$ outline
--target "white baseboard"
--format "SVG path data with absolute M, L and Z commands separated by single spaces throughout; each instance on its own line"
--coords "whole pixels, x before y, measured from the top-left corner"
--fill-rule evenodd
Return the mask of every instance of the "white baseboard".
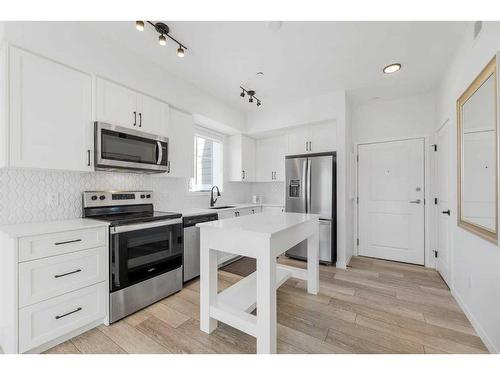
M 473 315 L 461 297 L 458 293 L 455 288 L 451 287 L 451 292 L 453 296 L 463 311 L 473 327 L 478 335 L 481 339 L 491 354 L 492 353 L 499 354 L 500 350 L 497 348 L 495 346 L 482 327 Z

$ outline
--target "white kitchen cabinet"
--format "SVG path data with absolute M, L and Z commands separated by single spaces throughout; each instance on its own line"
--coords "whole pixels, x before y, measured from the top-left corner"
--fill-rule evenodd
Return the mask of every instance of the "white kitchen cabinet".
M 234 181 L 251 182 L 255 181 L 256 176 L 255 175 L 255 140 L 243 135 L 240 134 L 229 137 L 228 143 L 229 149 L 228 151 L 230 171 L 229 176 L 230 181 Z
M 287 140 L 286 136 L 277 136 L 275 137 L 260 139 L 256 141 L 256 181 L 261 182 L 267 182 L 284 181 L 285 177 L 285 158 L 287 147 Z
M 96 89 L 96 112 L 98 121 L 142 131 L 153 134 L 168 136 L 169 120 L 169 108 L 168 104 L 154 98 L 113 82 L 101 78 L 97 78 Z
M 288 142 L 287 155 L 292 155 L 314 153 L 327 152 L 336 151 L 336 127 L 335 122 L 330 121 L 321 124 L 305 126 L 293 130 L 288 133 Z
M 193 176 L 194 154 L 194 123 L 192 115 L 183 112 L 176 109 L 171 109 L 170 112 L 169 149 L 169 157 L 170 166 L 168 175 L 174 177 L 179 177 L 190 178 Z
M 9 91 L 10 115 L 8 124 L 9 134 L 9 166 L 84 171 L 92 171 L 93 141 L 92 108 L 92 79 L 90 75 L 12 46 L 9 50 Z

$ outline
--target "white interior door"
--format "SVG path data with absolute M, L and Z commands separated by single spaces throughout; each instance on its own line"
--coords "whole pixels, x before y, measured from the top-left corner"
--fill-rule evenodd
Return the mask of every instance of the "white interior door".
M 358 171 L 358 192 L 359 200 L 358 211 L 359 223 L 358 236 L 359 240 L 358 251 L 359 255 L 423 265 L 425 248 L 424 225 L 424 139 L 419 139 L 406 140 L 360 145 L 358 149 L 359 160 Z
M 448 122 L 437 132 L 436 172 L 437 176 L 436 180 L 437 186 L 436 186 L 438 202 L 437 209 L 437 246 L 438 256 L 436 266 L 437 269 L 447 284 L 450 285 L 451 278 L 450 271 L 450 241 L 451 219 L 448 213 L 451 208 L 450 191 L 450 171 L 451 167 L 450 158 L 450 126 Z

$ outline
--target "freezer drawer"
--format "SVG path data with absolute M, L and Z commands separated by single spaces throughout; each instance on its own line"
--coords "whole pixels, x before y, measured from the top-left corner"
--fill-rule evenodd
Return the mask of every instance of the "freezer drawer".
M 319 238 L 319 242 L 320 262 L 323 263 L 330 264 L 334 262 L 334 255 L 333 251 L 334 245 L 332 242 L 332 221 L 328 220 L 320 220 Z M 304 240 L 286 252 L 286 255 L 292 258 L 303 260 L 307 260 L 307 242 L 308 241 Z

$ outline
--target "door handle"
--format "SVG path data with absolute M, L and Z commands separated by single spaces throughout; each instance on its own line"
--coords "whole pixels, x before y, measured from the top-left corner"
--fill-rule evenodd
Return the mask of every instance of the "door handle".
M 419 199 L 411 201 L 408 203 L 416 204 L 420 204 L 421 202 L 421 200 Z
M 133 126 L 136 126 L 137 124 L 137 112 L 135 111 L 133 112 L 134 116 L 134 121 Z
M 443 214 L 447 214 L 446 215 L 450 216 L 451 212 L 450 213 L 450 209 L 440 212 Z
M 139 113 L 139 127 L 142 127 L 142 117 L 143 119 L 142 113 Z

